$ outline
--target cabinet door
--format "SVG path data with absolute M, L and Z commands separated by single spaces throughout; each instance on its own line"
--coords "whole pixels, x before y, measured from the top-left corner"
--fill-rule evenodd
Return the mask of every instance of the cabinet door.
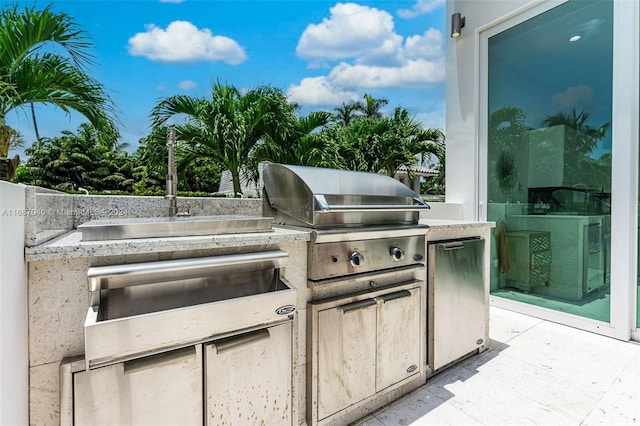
M 377 303 L 373 298 L 320 311 L 318 315 L 318 418 L 321 420 L 375 393 L 376 329 Z
M 214 341 L 205 345 L 206 425 L 236 424 L 247 425 L 292 425 L 292 328 L 291 321 L 282 324 Z
M 398 291 L 378 297 L 380 303 L 377 321 L 378 334 L 377 346 L 376 391 L 380 391 L 420 371 L 420 331 L 421 327 L 420 318 L 420 288 Z
M 202 425 L 202 351 L 200 345 L 81 372 L 74 374 L 74 425 Z

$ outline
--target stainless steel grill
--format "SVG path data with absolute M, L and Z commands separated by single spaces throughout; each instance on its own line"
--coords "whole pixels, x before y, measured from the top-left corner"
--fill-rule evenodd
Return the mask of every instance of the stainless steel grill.
M 380 225 L 417 225 L 419 218 L 419 211 L 430 208 L 415 193 L 399 181 L 384 175 L 333 169 L 275 164 L 271 164 L 264 168 L 263 175 L 265 192 L 263 216 L 273 216 L 276 223 L 319 229 L 329 229 L 351 227 L 364 227 Z
M 426 277 L 425 237 L 427 227 L 418 224 L 420 211 L 429 208 L 412 190 L 391 177 L 369 173 L 276 164 L 269 164 L 264 170 L 263 216 L 272 216 L 277 225 L 308 229 L 312 233 L 308 254 L 308 285 L 310 292 L 307 323 L 310 338 L 307 342 L 307 420 L 309 424 L 349 423 L 424 383 L 426 379 Z

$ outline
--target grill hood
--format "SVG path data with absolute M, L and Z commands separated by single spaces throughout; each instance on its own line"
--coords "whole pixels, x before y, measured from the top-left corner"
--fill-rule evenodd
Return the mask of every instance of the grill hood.
M 400 182 L 388 176 L 380 174 L 333 169 L 277 164 L 268 164 L 263 171 L 264 188 L 263 193 L 263 215 L 274 217 L 274 222 L 278 224 L 316 228 L 354 227 L 388 225 L 414 225 L 418 223 L 420 211 L 429 208 L 415 192 Z

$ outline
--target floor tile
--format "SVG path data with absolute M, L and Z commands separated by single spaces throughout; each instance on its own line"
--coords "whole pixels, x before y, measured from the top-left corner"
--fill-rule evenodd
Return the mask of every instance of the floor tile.
M 615 381 L 602 398 L 584 420 L 584 426 L 607 425 L 636 425 L 640 424 L 640 375 L 632 373 L 623 372 Z
M 640 375 L 640 343 L 630 343 L 633 347 L 636 353 L 634 357 L 625 368 L 624 371 L 632 373 L 638 375 Z
M 490 338 L 499 342 L 506 343 L 511 339 L 534 326 L 542 322 L 542 320 L 507 310 L 491 307 L 489 330 Z
M 436 377 L 432 383 L 427 382 L 426 389 L 452 406 L 462 411 L 477 422 L 486 425 L 538 425 L 542 424 L 557 425 L 578 425 L 579 422 L 549 407 L 539 403 L 512 390 L 510 386 L 488 379 L 482 372 L 469 370 L 461 366 L 440 377 Z
M 367 416 L 367 417 L 353 424 L 353 426 L 387 426 L 375 417 L 371 416 Z
M 526 331 L 510 341 L 509 347 L 504 349 L 501 353 L 544 368 L 563 376 L 573 378 L 577 382 L 587 386 L 593 386 L 599 389 L 606 390 L 635 355 L 634 351 L 630 350 L 627 343 L 610 338 L 548 322 L 543 322 Z
M 382 424 L 387 425 L 480 425 L 482 424 L 466 414 L 461 410 L 447 403 L 432 393 L 428 391 L 429 387 L 427 386 L 416 391 L 391 407 L 375 416 Z
M 491 340 L 489 349 L 429 378 L 427 384 L 362 421 L 358 426 L 433 425 L 484 425 L 488 426 L 513 425 L 593 426 L 602 425 L 640 425 L 640 344 L 625 342 L 492 307 L 490 331 Z
M 462 364 L 464 368 L 475 371 L 485 379 L 502 385 L 521 396 L 536 402 L 545 407 L 578 421 L 582 421 L 604 394 L 605 389 L 599 389 L 595 387 L 587 387 L 572 378 L 561 375 L 540 366 L 531 364 L 502 353 L 498 356 L 487 359 L 484 354 L 471 358 Z

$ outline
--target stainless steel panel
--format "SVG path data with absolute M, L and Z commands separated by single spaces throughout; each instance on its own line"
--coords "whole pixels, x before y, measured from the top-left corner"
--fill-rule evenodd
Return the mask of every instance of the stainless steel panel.
M 352 241 L 312 244 L 309 249 L 308 274 L 308 280 L 319 280 L 334 277 L 399 267 L 419 263 L 425 261 L 425 235 L 408 236 Z M 358 255 L 363 256 L 356 262 L 351 258 Z M 402 256 L 398 254 L 400 249 Z
M 215 274 L 221 274 L 232 272 L 250 271 L 271 268 L 279 268 L 285 265 L 289 253 L 279 250 L 239 254 L 174 260 L 94 267 L 89 268 L 87 273 L 90 291 L 109 289 L 155 283 L 160 283 L 193 278 L 200 278 Z
M 218 216 L 159 217 L 139 218 L 129 218 L 88 221 L 78 226 L 78 231 L 82 232 L 82 241 L 93 241 L 144 238 L 190 236 L 239 233 L 267 232 L 272 231 L 271 224 L 273 218 L 236 215 L 222 215 Z
M 137 360 L 116 364 L 93 370 L 78 372 L 73 375 L 74 387 L 74 424 L 79 425 L 201 425 L 203 417 L 202 400 L 203 391 L 202 366 L 202 348 L 198 345 Z
M 417 225 L 398 225 L 391 227 L 387 226 L 359 228 L 339 228 L 315 230 L 311 233 L 311 242 L 316 243 L 341 242 L 363 240 L 378 239 L 395 238 L 409 236 L 420 236 L 424 237 L 428 228 L 428 225 Z
M 330 298 L 349 296 L 354 297 L 358 297 L 363 294 L 367 294 L 372 291 L 393 287 L 399 283 L 414 282 L 426 283 L 426 266 L 422 264 L 415 264 L 413 265 L 373 272 L 365 274 L 357 274 L 317 281 L 308 281 L 307 286 L 312 289 L 312 298 L 315 300 L 322 300 Z
M 377 304 L 372 298 L 355 303 L 355 307 L 349 304 L 318 312 L 318 377 L 317 389 L 318 419 L 323 419 L 367 397 L 375 391 L 376 373 L 376 328 Z
M 389 176 L 373 173 L 335 169 L 277 164 L 268 164 L 264 169 L 264 176 L 265 186 L 269 185 L 270 189 L 273 183 L 273 189 L 284 198 L 288 198 L 286 194 L 292 188 L 295 194 L 312 195 L 316 194 L 351 195 L 378 195 L 413 198 L 416 194 L 410 188 Z M 286 183 L 287 187 L 274 188 L 282 183 Z M 272 201 L 282 198 L 277 196 Z
M 292 414 L 293 401 L 292 396 L 292 321 L 275 326 L 215 341 L 205 345 L 206 363 L 205 371 L 206 377 L 206 418 L 205 423 L 212 426 L 225 424 L 250 425 L 292 425 L 294 420 Z
M 133 286 L 102 291 L 100 299 L 98 321 L 103 321 L 129 317 L 192 306 L 286 290 L 289 288 L 279 280 L 279 271 L 275 269 L 260 270 L 207 276 L 201 278 L 185 279 L 163 283 Z
M 274 217 L 274 221 L 280 224 L 318 228 L 329 228 L 337 226 L 349 226 L 353 227 L 392 224 L 409 224 L 418 222 L 420 210 L 429 209 L 428 205 L 421 200 L 419 196 L 405 185 L 388 176 L 379 174 L 333 169 L 275 164 L 269 164 L 264 169 L 263 215 Z
M 214 300 L 222 294 L 226 297 L 233 297 L 201 304 L 137 314 L 140 310 L 150 306 L 160 306 L 155 303 L 172 303 L 173 298 L 158 298 L 146 305 L 134 298 L 130 304 L 129 313 L 136 313 L 131 316 L 118 317 L 122 312 L 114 314 L 117 318 L 111 319 L 102 319 L 98 306 L 90 307 L 85 322 L 85 356 L 89 368 L 182 346 L 208 338 L 213 335 L 283 320 L 297 304 L 296 288 L 280 277 L 277 285 L 267 289 L 257 282 L 237 281 L 238 286 L 234 288 L 234 282 L 229 282 L 223 287 L 212 285 L 215 281 L 203 281 L 197 294 L 202 296 L 204 301 Z M 186 301 L 193 300 L 194 295 L 186 294 L 184 298 L 177 299 Z M 142 286 L 126 289 L 130 291 L 142 289 Z M 127 299 L 128 295 L 124 294 L 121 299 Z M 283 306 L 291 309 L 280 310 Z
M 412 289 L 396 291 L 379 297 L 379 310 L 377 320 L 377 332 L 376 391 L 380 391 L 406 378 L 421 372 L 421 355 L 419 340 L 421 325 L 421 317 L 420 313 L 421 303 L 420 286 Z
M 429 243 L 428 315 L 429 338 L 428 351 L 429 366 L 432 370 L 436 370 L 482 347 L 488 343 L 484 341 L 486 328 L 485 316 L 487 307 L 485 303 L 484 268 L 484 240 L 478 239 Z

